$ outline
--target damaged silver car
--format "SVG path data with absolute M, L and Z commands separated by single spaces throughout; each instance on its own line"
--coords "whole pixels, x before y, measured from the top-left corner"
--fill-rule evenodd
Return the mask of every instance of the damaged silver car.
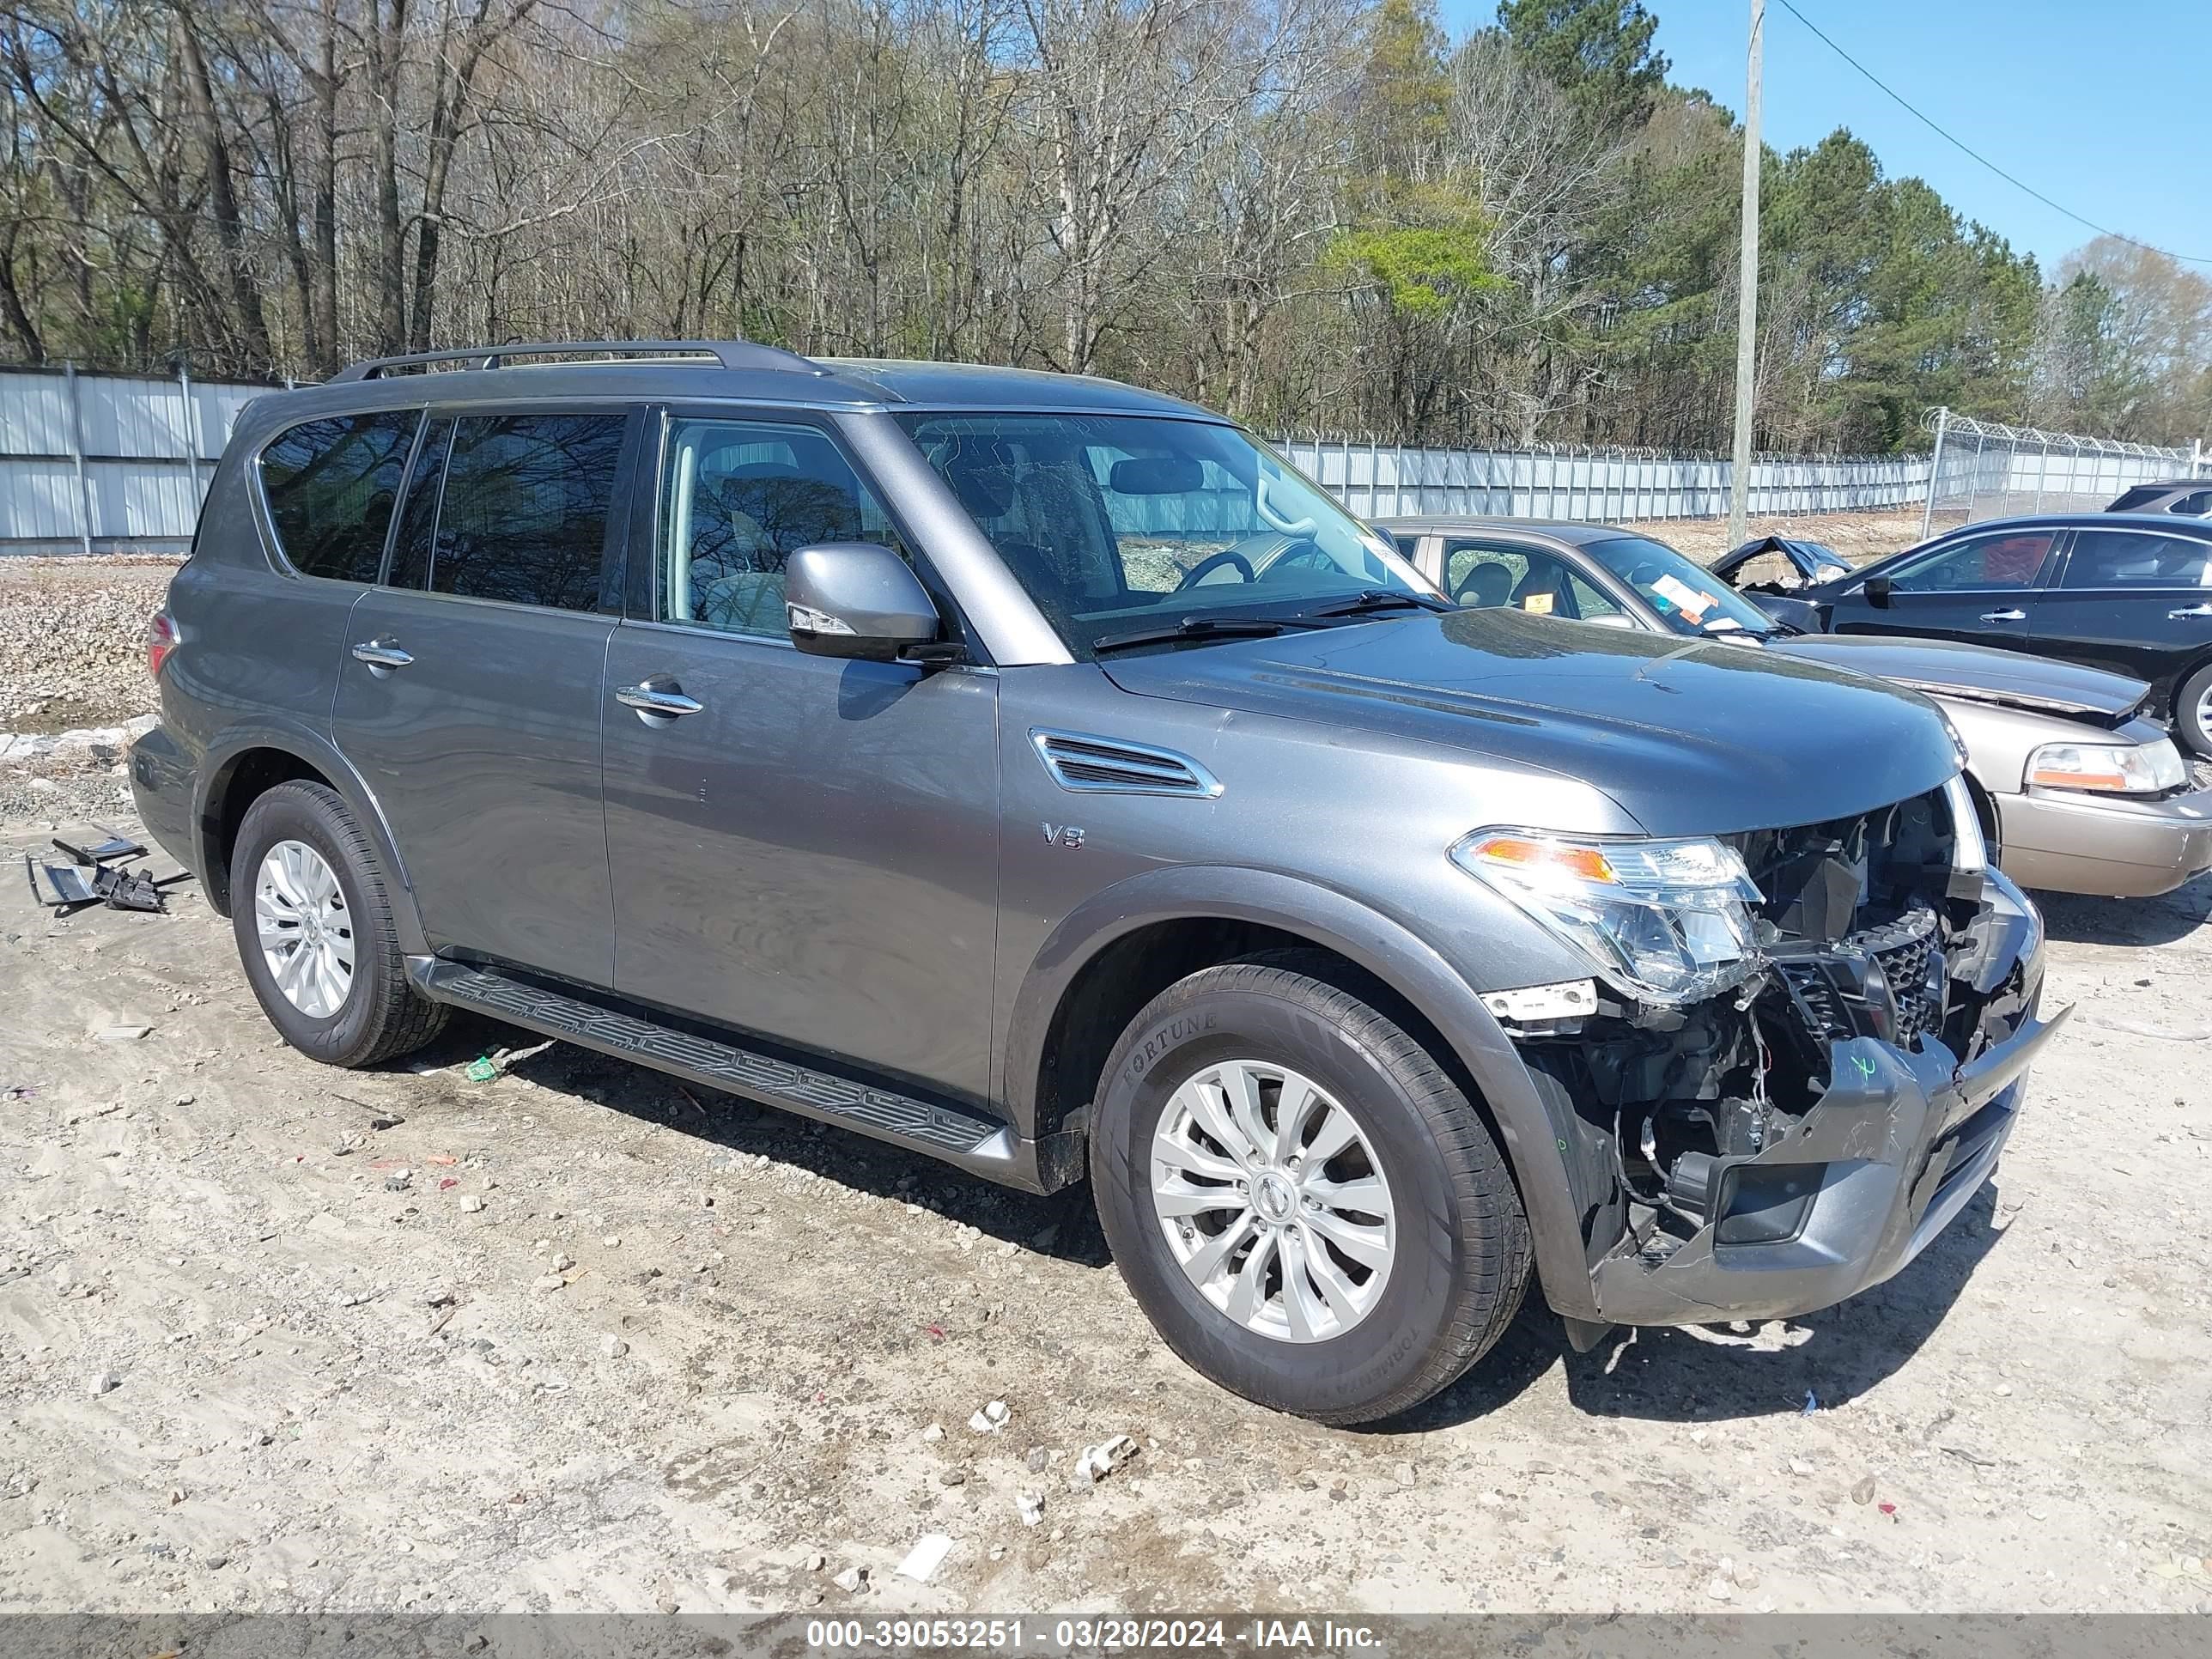
M 1878 677 L 1921 691 L 1938 702 L 1966 746 L 1968 784 L 1995 861 L 2028 888 L 2130 898 L 2166 894 L 2212 866 L 2212 763 L 2191 762 L 2152 713 L 2154 689 L 2146 683 L 2096 668 L 1960 641 L 1820 631 L 1818 607 L 1790 597 L 1790 588 L 1850 568 L 1823 544 L 1771 536 L 1747 543 L 1706 570 L 1644 531 L 1607 525 L 1454 518 L 1388 520 L 1384 525 L 1428 574 L 1470 605 L 1503 605 L 1599 623 L 1752 646 Z

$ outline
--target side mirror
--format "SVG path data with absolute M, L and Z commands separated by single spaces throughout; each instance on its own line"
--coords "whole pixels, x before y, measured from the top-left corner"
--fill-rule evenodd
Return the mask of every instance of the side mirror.
M 1894 585 L 1887 575 L 1877 575 L 1868 578 L 1863 585 L 1863 592 L 1869 603 L 1877 608 L 1890 608 Z
M 894 661 L 904 652 L 936 642 L 942 629 L 936 607 L 910 567 L 889 548 L 872 543 L 835 543 L 801 547 L 787 560 L 785 596 L 789 635 L 799 651 L 827 657 L 877 661 Z

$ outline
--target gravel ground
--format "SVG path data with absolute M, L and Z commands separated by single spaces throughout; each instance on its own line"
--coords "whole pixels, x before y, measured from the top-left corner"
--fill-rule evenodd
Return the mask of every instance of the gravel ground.
M 55 733 L 73 727 L 112 725 L 129 716 L 155 712 L 159 703 L 145 671 L 146 630 L 179 560 L 127 556 L 0 559 L 0 732 Z
M 1206 1385 L 1162 1348 L 1105 1260 L 1079 1192 L 1042 1201 L 615 1061 L 471 1019 L 416 1060 L 374 1073 L 331 1073 L 276 1042 L 235 966 L 230 932 L 187 884 L 164 917 L 98 911 L 57 922 L 0 883 L 0 1604 L 16 1610 L 1201 1608 L 1988 1611 L 2212 1609 L 2212 1254 L 2196 1198 L 2212 1146 L 2212 880 L 2135 906 L 2053 900 L 2051 996 L 2081 1006 L 2037 1074 L 2033 1104 L 1991 1188 L 1904 1274 L 1835 1310 L 1753 1332 L 1647 1332 L 1578 1358 L 1534 1304 L 1475 1374 L 1387 1431 L 1335 1431 L 1262 1412 Z M 1124 1433 L 1142 1450 L 1097 1486 L 1072 1474 L 1081 1449 Z M 927 1585 L 892 1570 L 930 1532 L 953 1541 Z M 999 1431 L 969 1427 L 992 1400 L 1010 1408 Z M 44 836 L 0 825 L 11 860 Z
M 128 740 L 158 708 L 158 697 L 145 669 L 146 629 L 178 561 L 124 556 L 0 559 L 0 818 L 105 817 L 130 804 L 123 755 Z

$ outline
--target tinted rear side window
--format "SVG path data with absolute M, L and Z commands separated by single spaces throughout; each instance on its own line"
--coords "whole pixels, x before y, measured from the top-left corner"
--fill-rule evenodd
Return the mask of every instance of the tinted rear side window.
M 419 410 L 359 415 L 308 422 L 286 430 L 264 447 L 259 463 L 264 489 L 282 551 L 293 568 L 306 575 L 360 582 L 374 582 L 379 573 L 392 507 L 420 418 Z
M 589 611 L 599 608 L 602 560 L 626 422 L 621 414 L 469 416 L 456 420 L 429 574 L 433 591 L 557 609 Z
M 2169 588 L 2212 586 L 2212 542 L 2135 531 L 2084 531 L 2078 533 L 2062 581 L 2064 588 Z

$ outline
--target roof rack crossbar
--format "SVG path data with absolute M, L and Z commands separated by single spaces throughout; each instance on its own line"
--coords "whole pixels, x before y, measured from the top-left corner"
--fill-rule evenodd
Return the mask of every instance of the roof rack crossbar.
M 497 368 L 514 358 L 596 354 L 617 356 L 711 356 L 722 368 L 797 372 L 822 377 L 830 372 L 809 358 L 781 348 L 744 341 L 665 340 L 581 342 L 514 342 L 495 346 L 476 346 L 379 357 L 352 363 L 333 377 L 331 384 L 383 378 L 399 368 L 447 364 L 459 368 Z

